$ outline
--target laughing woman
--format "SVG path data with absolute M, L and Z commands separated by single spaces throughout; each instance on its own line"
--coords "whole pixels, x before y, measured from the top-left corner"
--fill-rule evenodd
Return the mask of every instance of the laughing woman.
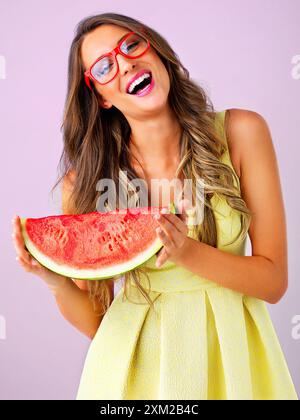
M 128 180 L 141 177 L 150 188 L 151 179 L 203 180 L 204 193 L 201 199 L 193 189 L 193 207 L 205 209 L 202 223 L 193 223 L 193 216 L 186 217 L 185 201 L 171 191 L 170 201 L 176 201 L 180 214 L 162 214 L 158 220 L 161 230 L 157 233 L 164 245 L 160 252 L 138 268 L 126 274 L 121 288 L 114 297 L 115 278 L 103 281 L 73 281 L 69 278 L 60 289 L 59 280 L 53 289 L 61 311 L 70 322 L 92 339 L 85 361 L 76 399 L 239 400 L 243 399 L 296 400 L 297 395 L 265 302 L 277 304 L 286 292 L 288 282 L 286 226 L 284 208 L 276 158 L 269 129 L 263 117 L 253 111 L 233 109 L 216 112 L 203 89 L 194 82 L 166 40 L 147 25 L 123 15 L 107 13 L 86 18 L 79 23 L 69 56 L 68 88 L 64 118 L 63 183 L 63 213 L 95 212 L 98 195 L 96 185 L 99 179 L 110 178 L 118 184 L 120 171 L 127 171 Z M 154 204 L 168 207 L 170 202 L 160 194 L 149 197 Z M 247 233 L 251 241 L 252 256 L 244 255 Z

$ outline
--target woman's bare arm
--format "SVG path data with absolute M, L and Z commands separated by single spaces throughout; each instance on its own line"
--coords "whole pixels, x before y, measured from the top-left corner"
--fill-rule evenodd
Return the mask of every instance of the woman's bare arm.
M 278 302 L 287 290 L 288 280 L 287 246 L 285 213 L 278 168 L 276 156 L 269 128 L 266 122 L 262 116 L 252 111 L 231 109 L 228 130 L 233 155 L 240 166 L 240 179 L 242 195 L 247 205 L 254 214 L 249 230 L 252 247 L 252 256 L 240 256 L 229 253 L 189 238 L 189 244 L 180 259 L 180 264 L 197 274 L 228 288 L 232 289 L 247 295 L 256 297 L 273 304 Z
M 77 329 L 91 339 L 94 337 L 99 327 L 104 315 L 100 316 L 96 312 L 102 311 L 102 305 L 99 301 L 96 305 L 95 310 L 86 290 L 82 290 L 74 281 L 68 281 L 53 291 L 53 295 L 55 298 L 60 311 L 66 320 L 72 324 Z M 113 289 L 111 289 L 111 303 L 113 299 Z

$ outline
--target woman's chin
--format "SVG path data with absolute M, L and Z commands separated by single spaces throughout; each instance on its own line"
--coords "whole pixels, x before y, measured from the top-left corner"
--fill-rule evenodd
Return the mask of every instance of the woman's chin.
M 155 96 L 155 94 L 143 97 L 137 98 L 138 99 L 139 99 L 136 103 L 139 108 L 144 110 L 161 112 L 161 111 L 167 107 L 168 103 L 168 96 L 164 94 L 158 94 L 158 92 Z

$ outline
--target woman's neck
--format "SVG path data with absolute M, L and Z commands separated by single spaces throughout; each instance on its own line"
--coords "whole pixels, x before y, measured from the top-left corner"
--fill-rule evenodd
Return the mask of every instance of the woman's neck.
M 155 117 L 140 121 L 135 120 L 130 122 L 131 128 L 131 137 L 129 147 L 132 153 L 131 157 L 133 165 L 141 165 L 144 171 L 151 172 L 167 171 L 175 167 L 179 163 L 180 155 L 180 140 L 182 132 L 182 128 L 174 115 L 167 111 Z M 134 158 L 138 158 L 137 162 Z

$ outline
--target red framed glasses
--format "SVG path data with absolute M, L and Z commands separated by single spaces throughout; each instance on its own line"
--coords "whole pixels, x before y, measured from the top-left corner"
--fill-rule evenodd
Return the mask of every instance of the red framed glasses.
M 118 44 L 112 51 L 97 58 L 88 70 L 84 72 L 85 84 L 92 90 L 90 79 L 102 85 L 104 85 L 112 81 L 117 75 L 119 71 L 119 65 L 116 56 L 120 54 L 127 58 L 132 59 L 138 58 L 147 52 L 150 47 L 150 42 L 145 38 L 134 32 L 130 32 L 122 38 Z

